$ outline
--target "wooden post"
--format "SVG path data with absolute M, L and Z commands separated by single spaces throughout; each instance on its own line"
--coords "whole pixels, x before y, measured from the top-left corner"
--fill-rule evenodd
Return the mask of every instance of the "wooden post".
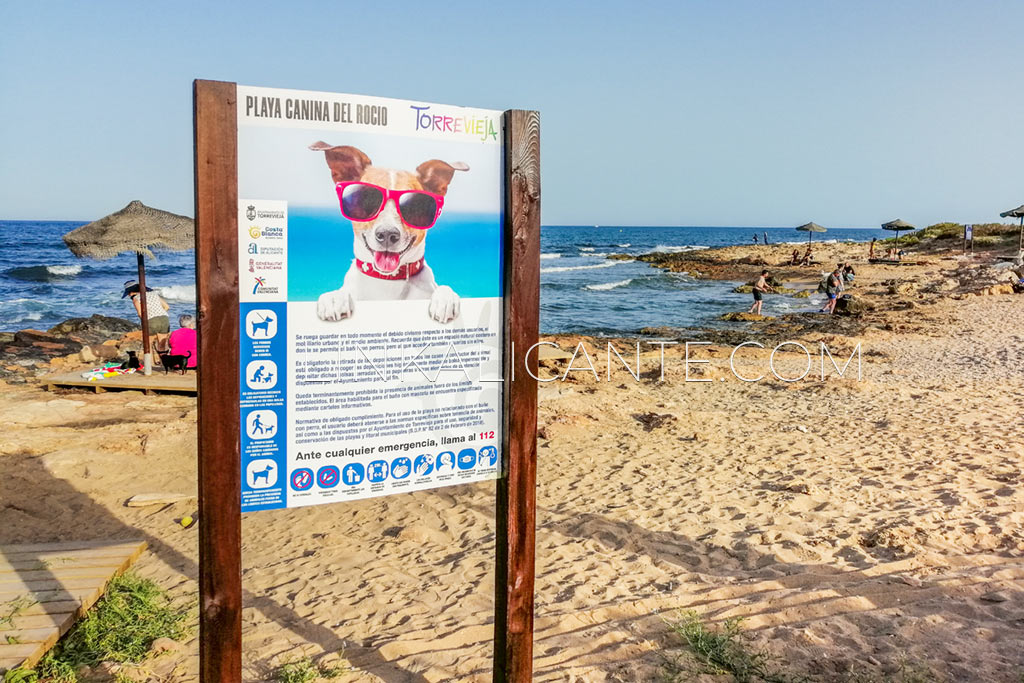
M 140 313 L 142 333 L 143 355 L 143 369 L 144 375 L 150 376 L 152 372 L 152 352 L 150 340 L 147 293 L 145 276 L 144 255 L 141 253 L 137 253 L 137 261 Z
M 236 683 L 241 681 L 241 580 L 239 322 L 238 272 L 237 117 L 235 84 L 198 80 L 194 82 L 196 265 L 198 297 L 198 352 L 202 370 L 198 373 L 199 559 L 200 619 L 200 680 L 206 683 Z
M 148 317 L 148 304 L 146 294 L 146 288 L 144 258 L 143 254 L 137 252 L 138 279 L 138 283 L 140 295 L 140 314 L 142 329 L 143 355 L 151 353 L 149 324 Z
M 526 683 L 532 680 L 532 661 L 534 612 L 537 395 L 537 355 L 532 353 L 528 365 L 533 377 L 522 369 L 513 375 L 514 351 L 523 356 L 537 342 L 539 333 L 540 255 L 540 187 L 539 112 L 511 110 L 504 113 L 505 173 L 505 213 L 504 234 L 505 256 L 504 293 L 505 332 L 503 441 L 502 445 L 504 477 L 497 480 L 496 535 L 495 626 L 493 680 L 502 683 Z

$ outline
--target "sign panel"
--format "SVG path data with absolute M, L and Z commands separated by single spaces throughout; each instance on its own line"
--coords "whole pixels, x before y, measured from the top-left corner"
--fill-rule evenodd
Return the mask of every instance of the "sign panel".
M 503 259 L 502 246 L 502 118 L 500 112 L 363 96 L 237 86 L 241 469 L 242 511 L 303 506 L 493 479 L 500 476 Z

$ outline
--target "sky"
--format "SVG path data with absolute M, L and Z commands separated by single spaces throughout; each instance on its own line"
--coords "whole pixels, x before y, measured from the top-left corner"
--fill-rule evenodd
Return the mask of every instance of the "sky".
M 119 209 L 133 199 L 190 216 L 193 211 L 192 82 L 196 77 L 265 86 L 363 94 L 494 109 L 537 109 L 541 116 L 542 221 L 546 224 L 753 226 L 790 226 L 812 221 L 831 227 L 869 227 L 899 217 L 921 227 L 938 221 L 985 222 L 1024 202 L 1024 41 L 1024 3 L 919 1 L 842 3 L 813 1 L 537 2 L 211 2 L 10 2 L 0 3 L 0 218 L 90 220 Z

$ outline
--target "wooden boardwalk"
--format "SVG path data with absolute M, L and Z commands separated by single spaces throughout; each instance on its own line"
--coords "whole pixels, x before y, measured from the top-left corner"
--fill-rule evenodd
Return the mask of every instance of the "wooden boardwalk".
M 108 582 L 131 566 L 146 548 L 145 541 L 116 542 L 106 541 L 0 546 L 0 673 L 19 666 L 32 667 L 58 640 L 101 596 Z
M 197 395 L 197 376 L 194 370 L 188 372 L 184 375 L 174 372 L 165 374 L 161 369 L 148 376 L 138 373 L 89 381 L 82 377 L 80 373 L 72 373 L 42 377 L 41 381 L 49 391 L 57 387 L 78 387 L 91 389 L 97 393 L 105 391 L 128 390 L 142 391 L 147 394 L 158 392 Z

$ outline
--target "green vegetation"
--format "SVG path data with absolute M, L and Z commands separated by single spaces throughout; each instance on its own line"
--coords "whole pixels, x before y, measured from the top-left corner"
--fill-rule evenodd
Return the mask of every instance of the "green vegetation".
M 110 582 L 103 597 L 42 659 L 34 670 L 16 669 L 5 674 L 5 683 L 33 683 L 40 679 L 54 683 L 75 683 L 78 679 L 75 669 L 82 665 L 93 666 L 104 661 L 120 663 L 139 663 L 148 657 L 152 642 L 159 638 L 182 639 L 191 633 L 190 611 L 176 608 L 161 588 L 153 582 L 130 573 L 126 573 Z
M 667 622 L 668 626 L 679 638 L 687 649 L 681 656 L 665 657 L 665 679 L 673 683 L 691 680 L 698 675 L 729 676 L 734 683 L 809 683 L 815 679 L 810 676 L 792 673 L 777 666 L 775 657 L 764 650 L 751 650 L 741 628 L 742 618 L 729 619 L 719 628 L 706 625 L 695 611 L 680 613 L 678 620 Z M 867 669 L 856 669 L 840 676 L 840 680 L 850 683 L 931 683 L 939 679 L 924 665 L 904 657 L 899 660 L 898 669 L 890 675 Z
M 20 596 L 0 604 L 0 627 L 4 628 L 9 627 L 13 624 L 13 619 L 23 611 L 36 603 L 26 596 Z
M 973 241 L 975 247 L 996 246 L 1011 241 L 1013 236 L 1007 235 L 981 235 L 983 236 L 974 237 Z
M 18 669 L 6 671 L 3 679 L 4 683 L 36 683 L 39 679 L 38 675 L 34 670 Z
M 808 679 L 793 676 L 773 666 L 771 655 L 765 651 L 749 651 L 740 627 L 742 620 L 738 618 L 727 620 L 720 629 L 707 626 L 696 612 L 688 611 L 681 614 L 679 620 L 668 624 L 672 631 L 677 634 L 689 649 L 692 658 L 698 666 L 698 672 L 717 675 L 731 675 L 735 683 L 790 683 Z M 676 658 L 666 663 L 666 672 L 670 681 L 684 681 L 694 673 L 688 662 Z
M 964 225 L 959 223 L 944 222 L 931 225 L 923 229 L 899 235 L 899 246 L 914 246 L 926 241 L 942 241 L 963 240 Z M 1004 240 L 1010 240 L 1019 233 L 1019 226 L 1015 224 L 991 223 L 973 225 L 974 242 L 976 246 L 992 246 L 1002 244 Z M 878 241 L 886 245 L 894 245 L 897 240 L 893 237 Z
M 331 666 L 314 663 L 311 658 L 305 657 L 284 664 L 275 671 L 274 678 L 279 683 L 310 683 L 322 679 L 334 679 L 344 674 L 348 670 L 343 666 Z

